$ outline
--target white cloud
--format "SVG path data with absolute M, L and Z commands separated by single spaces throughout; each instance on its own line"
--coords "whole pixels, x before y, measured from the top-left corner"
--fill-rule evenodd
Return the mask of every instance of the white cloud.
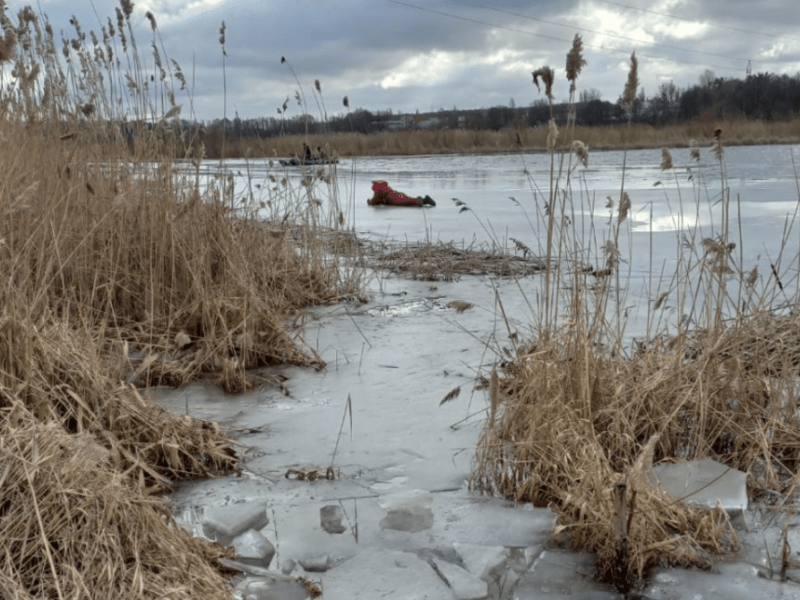
M 495 66 L 499 72 L 524 72 L 530 69 L 530 60 L 526 53 L 514 50 L 502 49 L 490 53 L 476 52 L 452 52 L 435 50 L 431 52 L 406 58 L 402 63 L 380 81 L 379 87 L 386 89 L 409 86 L 429 86 L 440 85 L 455 78 L 464 71 L 479 66 Z
M 379 85 L 382 89 L 388 89 L 412 85 L 423 86 L 430 86 L 438 84 L 449 77 L 456 67 L 464 62 L 464 53 L 458 53 L 439 51 L 433 51 L 428 53 L 414 56 L 407 58 L 390 73 L 382 79 Z

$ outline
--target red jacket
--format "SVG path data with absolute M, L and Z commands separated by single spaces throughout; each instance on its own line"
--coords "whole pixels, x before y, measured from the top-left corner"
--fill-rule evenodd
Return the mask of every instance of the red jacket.
M 381 180 L 377 180 L 373 182 L 372 188 L 374 192 L 373 198 L 368 200 L 368 204 L 373 206 L 380 205 L 409 206 L 422 206 L 422 202 L 420 198 L 416 198 L 410 197 L 403 193 L 395 190 L 390 187 L 386 181 Z

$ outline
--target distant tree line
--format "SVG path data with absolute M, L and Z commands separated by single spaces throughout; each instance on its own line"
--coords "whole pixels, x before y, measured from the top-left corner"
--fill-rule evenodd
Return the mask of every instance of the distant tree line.
M 616 102 L 602 100 L 599 91 L 592 89 L 581 92 L 576 105 L 576 124 L 588 126 L 610 125 L 629 121 L 657 125 L 700 118 L 743 117 L 763 119 L 781 119 L 796 116 L 800 113 L 800 73 L 794 76 L 759 73 L 740 79 L 717 78 L 711 71 L 706 71 L 699 79 L 699 83 L 681 90 L 671 82 L 661 84 L 653 96 L 647 96 L 643 87 L 629 110 L 623 109 L 619 98 Z M 396 114 L 391 110 L 372 112 L 361 107 L 323 120 L 310 114 L 287 115 L 288 104 L 278 108 L 278 117 L 219 119 L 203 124 L 208 134 L 219 135 L 224 131 L 226 139 L 267 138 L 288 135 L 301 135 L 306 133 L 355 132 L 366 134 L 392 130 L 436 128 L 490 129 L 495 130 L 511 127 L 539 126 L 550 120 L 550 105 L 545 99 L 539 99 L 524 107 L 517 107 L 512 99 L 508 106 L 462 110 L 455 107 L 422 114 Z M 556 120 L 561 123 L 567 120 L 568 108 L 566 102 L 554 105 Z M 188 122 L 183 127 L 193 127 Z

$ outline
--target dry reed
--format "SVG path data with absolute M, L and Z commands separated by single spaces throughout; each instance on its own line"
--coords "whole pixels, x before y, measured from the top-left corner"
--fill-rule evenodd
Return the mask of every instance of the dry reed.
M 543 152 L 547 149 L 548 125 L 535 126 L 506 128 L 497 131 L 486 129 L 453 129 L 380 132 L 368 134 L 356 133 L 336 133 L 230 140 L 226 141 L 226 157 L 287 156 L 300 155 L 303 142 L 314 148 L 330 146 L 338 157 L 396 155 L 465 154 Z M 693 138 L 706 146 L 712 139 L 719 120 L 702 119 L 656 126 L 639 123 L 603 126 L 574 126 L 574 137 L 595 150 L 659 148 L 665 146 L 672 148 L 688 147 Z M 800 139 L 800 119 L 769 121 L 731 117 L 725 120 L 726 145 L 779 144 L 797 143 Z M 218 154 L 209 149 L 209 156 L 218 158 Z
M 573 150 L 581 162 L 582 146 L 603 147 L 579 127 L 568 129 L 565 141 L 554 142 L 555 122 L 551 123 L 548 148 L 555 154 L 550 175 L 550 203 L 545 217 L 553 230 L 548 236 L 546 279 L 539 302 L 534 341 L 526 346 L 516 345 L 516 355 L 491 372 L 489 413 L 478 445 L 470 481 L 471 489 L 550 507 L 557 513 L 555 537 L 596 555 L 599 576 L 627 594 L 659 563 L 710 568 L 714 555 L 735 550 L 739 542 L 724 510 L 689 507 L 650 485 L 645 477 L 653 463 L 710 457 L 749 474 L 748 491 L 783 501 L 791 498 L 800 461 L 800 420 L 797 409 L 800 340 L 795 302 L 789 299 L 774 264 L 770 265 L 777 291 L 754 292 L 759 279 L 757 267 L 746 273 L 737 271 L 736 244 L 729 240 L 727 185 L 720 127 L 711 127 L 701 135 L 719 166 L 723 197 L 720 235 L 703 238 L 694 230 L 680 232 L 677 269 L 670 292 L 654 293 L 651 311 L 663 311 L 666 297 L 678 297 L 678 312 L 687 317 L 660 330 L 649 329 L 643 340 L 625 341 L 625 248 L 619 244 L 619 231 L 628 226 L 635 201 L 624 188 L 625 164 L 618 199 L 609 198 L 610 219 L 601 242 L 569 228 L 573 200 L 569 180 L 574 170 L 560 167 Z M 624 98 L 632 103 L 638 84 L 638 65 L 634 56 Z M 636 125 L 622 131 L 626 146 L 636 145 Z M 662 150 L 661 170 L 674 170 L 671 153 Z M 686 138 L 692 160 L 700 158 L 699 144 Z M 601 270 L 562 267 L 586 263 L 604 265 Z M 628 523 L 620 525 L 619 507 L 628 504 Z M 587 283 L 587 275 L 595 275 L 595 284 Z
M 149 495 L 124 472 L 113 467 L 113 453 L 100 446 L 91 433 L 69 434 L 57 423 L 42 424 L 34 415 L 14 406 L 13 423 L 3 427 L 2 464 L 2 484 L 0 490 L 0 521 L 4 534 L 1 546 L 0 583 L 5 598 L 147 598 L 168 597 L 188 600 L 194 598 L 231 598 L 225 583 L 214 564 L 218 556 L 232 557 L 232 550 L 206 540 L 191 537 L 174 523 L 164 501 Z
M 204 178 L 199 174 L 205 146 L 200 131 L 187 139 L 173 123 L 180 112 L 155 16 L 146 15 L 153 33 L 153 74 L 146 72 L 130 27 L 133 3 L 123 0 L 99 36 L 91 31 L 92 48 L 76 18 L 71 21 L 75 33 L 66 34 L 59 62 L 52 27 L 30 10 L 21 11 L 17 25 L 2 11 L 3 35 L 0 58 L 17 64 L 0 93 L 0 165 L 4 174 L 0 187 L 0 422 L 0 522 L 5 535 L 0 543 L 0 587 L 8 598 L 229 598 L 222 569 L 214 559 L 229 552 L 218 545 L 194 539 L 173 524 L 164 501 L 155 499 L 179 481 L 238 470 L 236 451 L 215 424 L 177 416 L 146 401 L 130 383 L 180 385 L 210 372 L 219 373 L 226 390 L 242 390 L 254 382 L 248 369 L 274 364 L 322 365 L 315 353 L 296 344 L 288 319 L 304 307 L 359 293 L 360 282 L 335 254 L 337 236 L 324 241 L 317 235 L 323 228 L 345 231 L 336 197 L 331 198 L 332 215 L 324 215 L 314 200 L 324 178 L 270 192 L 266 201 L 236 190 L 232 175 Z M 176 80 L 186 82 L 178 65 L 173 62 Z
M 401 274 L 414 280 L 431 281 L 452 281 L 467 275 L 482 275 L 489 274 L 500 277 L 522 277 L 541 272 L 544 266 L 541 260 L 526 253 L 521 257 L 513 255 L 499 248 L 458 248 L 452 243 L 426 244 L 428 243 L 395 245 L 381 243 L 366 245 L 365 254 L 370 263 L 389 272 Z

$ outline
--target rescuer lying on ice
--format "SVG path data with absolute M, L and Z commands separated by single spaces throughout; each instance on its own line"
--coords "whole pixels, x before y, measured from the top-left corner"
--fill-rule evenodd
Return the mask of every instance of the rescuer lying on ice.
M 368 200 L 368 204 L 372 206 L 384 205 L 397 206 L 416 206 L 420 207 L 425 205 L 436 206 L 435 201 L 428 196 L 415 198 L 406 195 L 391 188 L 386 181 L 380 180 L 375 180 L 372 186 L 374 193 L 373 197 Z

